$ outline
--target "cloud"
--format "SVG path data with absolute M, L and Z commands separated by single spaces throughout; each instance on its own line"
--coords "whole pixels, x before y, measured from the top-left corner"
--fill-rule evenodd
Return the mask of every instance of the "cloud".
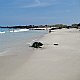
M 39 0 L 34 0 L 34 2 L 28 5 L 22 7 L 25 8 L 29 8 L 40 7 L 44 7 L 52 5 L 46 2 L 42 2 Z

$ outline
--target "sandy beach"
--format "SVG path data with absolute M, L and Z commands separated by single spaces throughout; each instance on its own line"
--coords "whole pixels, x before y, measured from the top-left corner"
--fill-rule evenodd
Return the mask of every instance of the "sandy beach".
M 77 29 L 59 29 L 61 30 L 56 30 L 51 32 L 51 33 L 44 35 L 39 41 L 43 43 L 44 44 L 42 48 L 38 49 L 29 48 L 28 53 L 26 49 L 26 44 L 24 44 L 21 48 L 20 46 L 17 48 L 16 46 L 15 50 L 11 50 L 13 51 L 12 53 L 22 53 L 20 54 L 0 56 L 0 80 L 80 80 L 80 31 Z M 20 52 L 15 51 L 18 49 L 20 49 L 22 49 L 18 51 Z M 58 45 L 53 45 L 56 43 L 58 43 Z M 10 53 L 12 52 L 8 52 Z

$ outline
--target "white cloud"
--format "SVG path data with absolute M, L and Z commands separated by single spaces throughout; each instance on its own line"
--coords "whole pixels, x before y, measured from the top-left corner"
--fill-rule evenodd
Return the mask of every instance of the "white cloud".
M 38 7 L 45 7 L 50 5 L 52 5 L 46 2 L 42 2 L 39 0 L 34 0 L 34 2 L 28 5 L 22 7 L 25 8 L 30 8 L 33 7 L 31 8 Z

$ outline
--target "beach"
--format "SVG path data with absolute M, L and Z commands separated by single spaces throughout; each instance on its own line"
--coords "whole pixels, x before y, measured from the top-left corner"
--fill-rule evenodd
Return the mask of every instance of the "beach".
M 24 43 L 21 47 L 20 45 L 15 47 L 14 49 L 8 52 L 8 53 L 19 53 L 13 55 L 13 54 L 2 56 L 0 56 L 0 80 L 80 80 L 80 33 L 79 29 L 74 29 L 74 28 L 72 29 L 63 29 L 53 30 L 52 32 L 45 35 L 38 40 L 44 44 L 42 48 L 36 49 L 30 47 L 29 46 L 27 51 L 26 49 L 26 43 Z M 59 45 L 54 45 L 54 44 L 58 44 Z M 18 49 L 18 52 L 17 51 Z

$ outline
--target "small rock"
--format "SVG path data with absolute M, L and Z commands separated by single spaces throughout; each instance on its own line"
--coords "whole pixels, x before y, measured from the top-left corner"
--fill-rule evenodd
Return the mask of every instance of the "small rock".
M 58 43 L 54 43 L 54 45 L 60 45 Z

